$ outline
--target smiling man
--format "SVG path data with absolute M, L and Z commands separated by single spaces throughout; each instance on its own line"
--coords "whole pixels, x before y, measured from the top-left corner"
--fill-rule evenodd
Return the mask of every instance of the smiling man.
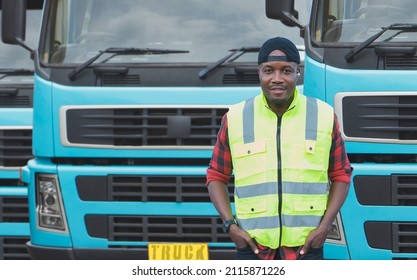
M 323 259 L 323 244 L 334 220 L 345 200 L 348 192 L 352 169 L 348 160 L 336 117 L 331 106 L 321 101 L 300 94 L 295 86 L 299 73 L 300 56 L 294 44 L 286 38 L 277 37 L 267 40 L 262 46 L 258 54 L 259 75 L 262 92 L 257 96 L 231 107 L 228 113 L 224 116 L 207 174 L 207 187 L 212 201 L 223 221 L 223 230 L 228 233 L 237 248 L 237 259 Z M 235 183 L 234 197 L 235 201 L 234 217 L 226 186 L 233 172 Z

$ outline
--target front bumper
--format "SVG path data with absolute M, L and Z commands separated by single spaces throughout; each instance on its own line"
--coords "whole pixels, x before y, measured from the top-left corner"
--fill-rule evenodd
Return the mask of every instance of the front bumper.
M 43 260 L 115 260 L 119 259 L 128 260 L 148 260 L 148 250 L 146 247 L 130 248 L 117 248 L 95 249 L 89 248 L 83 249 L 79 249 L 59 247 L 45 247 L 34 245 L 29 241 L 27 244 L 28 250 L 32 259 Z M 209 248 L 209 260 L 231 260 L 236 259 L 236 248 Z

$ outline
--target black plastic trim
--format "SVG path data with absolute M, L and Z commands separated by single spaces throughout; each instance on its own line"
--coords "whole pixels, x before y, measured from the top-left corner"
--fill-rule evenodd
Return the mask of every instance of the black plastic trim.
M 392 250 L 392 222 L 365 222 L 364 226 L 366 238 L 370 247 L 380 249 Z
M 363 205 L 392 205 L 391 196 L 391 180 L 390 176 L 355 176 L 353 179 L 355 192 L 357 196 L 359 203 Z

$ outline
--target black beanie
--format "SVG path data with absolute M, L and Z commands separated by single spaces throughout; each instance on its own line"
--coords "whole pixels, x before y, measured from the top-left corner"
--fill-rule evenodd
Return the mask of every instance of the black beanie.
M 298 50 L 294 44 L 289 40 L 285 38 L 281 37 L 276 37 L 267 40 L 262 46 L 259 51 L 258 58 L 258 65 L 264 62 L 271 61 L 267 58 L 271 52 L 275 50 L 280 50 L 286 54 L 286 61 L 290 62 L 294 62 L 300 65 L 300 56 Z

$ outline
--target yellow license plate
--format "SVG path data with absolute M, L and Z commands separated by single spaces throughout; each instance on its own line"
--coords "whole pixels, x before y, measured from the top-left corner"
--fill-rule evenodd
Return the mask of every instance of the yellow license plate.
M 148 243 L 148 254 L 149 260 L 208 260 L 208 245 L 200 243 Z

